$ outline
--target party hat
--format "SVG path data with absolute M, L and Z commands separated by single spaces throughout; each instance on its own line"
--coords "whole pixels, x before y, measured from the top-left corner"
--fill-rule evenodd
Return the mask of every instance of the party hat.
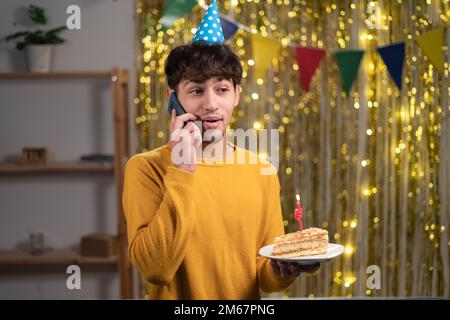
M 217 7 L 216 0 L 212 0 L 211 4 L 208 8 L 206 14 L 205 14 L 195 35 L 191 41 L 200 41 L 209 43 L 213 44 L 214 43 L 224 43 L 224 38 L 223 33 L 221 25 L 219 12 Z

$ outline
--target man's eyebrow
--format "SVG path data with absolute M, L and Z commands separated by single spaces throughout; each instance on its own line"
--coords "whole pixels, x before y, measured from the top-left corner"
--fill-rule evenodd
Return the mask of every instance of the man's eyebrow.
M 192 83 L 199 84 L 203 84 L 203 83 L 207 81 L 205 80 L 198 80 L 192 79 L 194 80 L 187 80 L 184 84 L 183 86 L 186 86 Z
M 192 80 L 188 80 L 182 85 L 185 87 L 192 83 L 199 84 L 203 84 L 208 80 L 202 80 L 190 79 Z M 223 77 L 217 77 L 215 78 L 214 79 L 214 83 L 218 83 L 225 80 L 229 80 Z
M 228 79 L 224 77 L 219 77 L 214 80 L 215 83 L 219 83 L 223 81 L 227 81 L 227 82 L 223 84 L 228 85 L 228 81 L 230 84 L 231 85 L 233 85 L 233 81 L 232 79 Z

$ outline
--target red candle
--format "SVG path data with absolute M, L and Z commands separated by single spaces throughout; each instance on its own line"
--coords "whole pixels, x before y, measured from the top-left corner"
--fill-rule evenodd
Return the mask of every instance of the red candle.
M 299 226 L 299 230 L 302 231 L 303 227 L 302 222 L 302 217 L 303 213 L 301 205 L 300 196 L 299 194 L 296 194 L 297 206 L 297 207 L 295 211 L 295 218 L 297 221 Z

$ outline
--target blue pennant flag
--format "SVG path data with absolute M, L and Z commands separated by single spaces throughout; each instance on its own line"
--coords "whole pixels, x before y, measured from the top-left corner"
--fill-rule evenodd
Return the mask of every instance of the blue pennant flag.
M 378 52 L 379 52 L 388 70 L 395 82 L 400 91 L 402 87 L 402 74 L 404 61 L 405 51 L 405 45 L 404 41 L 399 43 L 395 44 L 379 48 L 378 47 Z
M 212 2 L 202 20 L 192 40 L 193 42 L 198 41 L 210 43 L 212 44 L 217 43 L 224 43 L 224 38 L 221 25 L 219 12 L 217 7 L 216 0 L 212 0 Z
M 239 28 L 237 24 L 230 20 L 221 16 L 220 18 L 222 26 L 223 33 L 225 40 L 232 38 Z

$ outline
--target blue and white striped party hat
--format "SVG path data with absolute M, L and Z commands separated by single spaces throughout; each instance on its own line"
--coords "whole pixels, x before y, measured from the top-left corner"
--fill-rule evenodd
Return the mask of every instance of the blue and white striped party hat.
M 219 12 L 217 7 L 216 0 L 212 0 L 212 2 L 202 20 L 198 29 L 193 37 L 192 41 L 198 41 L 210 43 L 212 44 L 217 43 L 224 43 L 224 38 L 223 33 L 221 25 Z

